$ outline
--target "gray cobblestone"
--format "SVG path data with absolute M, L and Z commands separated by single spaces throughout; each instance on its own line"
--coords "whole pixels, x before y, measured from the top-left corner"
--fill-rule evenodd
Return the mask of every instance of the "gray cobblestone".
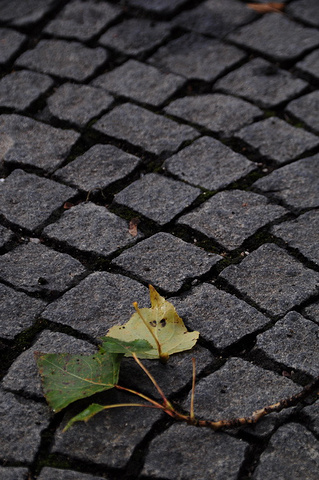
M 230 73 L 218 81 L 217 81 L 213 88 L 226 93 L 240 96 L 264 108 L 273 108 L 284 102 L 293 98 L 302 92 L 307 86 L 306 82 L 295 77 L 287 71 L 280 69 L 276 66 L 265 60 L 260 58 L 255 58 L 246 64 Z
M 46 303 L 41 300 L 32 298 L 21 292 L 17 292 L 9 287 L 0 284 L 0 295 L 2 307 L 0 314 L 0 337 L 7 339 L 13 340 L 15 336 L 27 329 L 33 325 L 38 315 L 44 310 Z
M 26 468 L 18 467 L 0 467 L 0 473 L 2 480 L 27 480 L 28 475 L 28 471 Z
M 317 80 L 319 79 L 319 50 L 314 51 L 308 55 L 302 60 L 296 64 L 296 68 L 300 70 L 300 71 L 313 77 Z
M 318 324 L 319 324 L 319 302 L 316 302 L 306 307 L 303 312 L 304 315 L 312 320 Z
M 5 28 L 0 28 L 0 64 L 4 64 L 11 60 L 13 56 L 17 54 L 20 48 L 26 40 L 26 36 L 16 31 Z
M 0 457 L 3 462 L 23 462 L 30 465 L 34 460 L 36 454 L 40 445 L 41 437 L 41 432 L 48 426 L 50 418 L 49 408 L 46 406 L 33 401 L 24 399 L 11 393 L 0 390 Z
M 170 299 L 181 316 L 189 328 L 193 330 L 199 330 L 202 338 L 209 342 L 213 342 L 214 346 L 220 349 L 223 349 L 237 342 L 247 335 L 257 331 L 267 325 L 269 321 L 266 317 L 245 302 L 228 293 L 218 289 L 214 285 L 204 284 L 193 288 L 186 296 Z
M 124 252 L 111 262 L 138 276 L 144 281 L 170 292 L 175 292 L 181 288 L 184 282 L 190 278 L 201 275 L 209 271 L 211 267 L 217 263 L 222 257 L 214 254 L 208 254 L 204 251 L 170 234 L 161 232 L 148 239 L 144 240 L 130 249 Z
M 128 222 L 110 212 L 104 207 L 89 202 L 80 204 L 66 211 L 59 221 L 46 227 L 42 233 L 49 238 L 65 244 L 74 247 L 80 251 L 100 255 L 107 256 L 115 252 L 120 248 L 127 246 L 133 243 L 143 235 L 139 234 L 134 238 L 130 235 Z
M 272 227 L 272 232 L 278 237 L 287 242 L 289 246 L 296 248 L 306 257 L 310 260 L 319 265 L 319 253 L 316 244 L 318 236 L 319 226 L 319 210 L 315 210 L 306 213 L 295 220 L 286 222 Z
M 250 123 L 257 118 L 262 115 L 262 111 L 255 106 L 243 100 L 237 98 L 216 93 L 217 94 L 207 94 L 181 98 L 174 101 L 164 109 L 167 113 L 207 128 L 213 132 L 228 136 L 232 133 L 245 125 Z
M 235 136 L 257 150 L 264 157 L 268 159 L 273 160 L 279 164 L 283 164 L 294 159 L 319 145 L 319 138 L 316 136 L 302 129 L 294 127 L 291 125 L 276 117 L 271 117 L 243 128 L 238 132 L 236 132 Z M 268 141 L 271 137 L 271 142 Z
M 44 467 L 41 471 L 40 475 L 38 476 L 38 480 L 102 480 L 108 478 L 108 477 L 103 476 L 103 478 L 98 476 L 82 473 L 77 472 L 79 471 L 74 471 L 62 469 L 53 468 L 49 467 Z
M 24 0 L 22 4 L 19 0 L 12 0 L 9 2 L 3 2 L 0 6 L 0 16 L 1 20 L 7 22 L 12 25 L 16 26 L 20 26 L 24 27 L 33 25 L 37 23 L 54 7 L 55 1 L 53 0 Z
M 2 115 L 0 118 L 0 132 L 2 135 L 0 142 L 1 159 L 6 164 L 14 164 L 27 165 L 40 168 L 50 172 L 59 166 L 68 155 L 72 147 L 79 138 L 79 134 L 71 130 L 67 130 L 57 129 L 53 127 L 19 115 Z
M 310 417 L 310 423 L 309 427 L 314 433 L 318 435 L 319 431 L 319 403 L 318 401 L 313 404 L 304 408 L 303 411 L 305 413 Z
M 154 478 L 162 478 L 163 476 L 170 480 L 191 480 L 195 478 L 198 480 L 205 480 L 208 478 L 213 478 L 217 480 L 222 480 L 226 479 L 233 480 L 237 479 L 237 473 L 243 461 L 248 445 L 241 440 L 235 439 L 225 434 L 217 433 L 213 433 L 209 430 L 183 425 L 173 425 L 167 430 L 152 441 L 150 447 L 142 473 L 145 475 L 150 475 Z M 172 451 L 166 447 L 169 445 L 175 445 Z M 196 448 L 189 448 L 190 445 L 196 446 Z
M 70 83 L 66 83 L 59 87 L 56 91 L 48 100 L 47 102 L 49 110 L 56 118 L 72 123 L 79 127 L 84 127 L 89 121 L 109 108 L 113 101 L 113 97 L 109 95 L 101 89 L 95 88 L 85 85 L 77 85 Z
M 168 73 L 163 73 L 155 67 L 144 64 L 132 59 L 124 64 L 108 73 L 102 75 L 93 81 L 92 85 L 102 88 L 116 95 L 124 96 L 139 102 L 159 106 L 175 93 L 183 85 L 185 81 L 182 77 Z
M 121 11 L 119 8 L 107 3 L 96 3 L 90 0 L 85 2 L 75 0 L 65 6 L 58 16 L 45 27 L 44 32 L 57 36 L 68 38 L 74 38 L 78 40 L 86 41 L 91 39 L 100 33 L 102 29 L 106 28 L 108 24 L 117 18 Z
M 317 30 L 305 27 L 291 20 L 286 16 L 275 13 L 270 13 L 255 22 L 241 28 L 230 34 L 228 38 L 237 44 L 251 49 L 269 57 L 273 60 L 281 62 L 297 59 L 301 55 L 319 45 L 319 33 Z
M 16 65 L 29 68 L 44 73 L 60 77 L 78 81 L 84 81 L 94 74 L 97 68 L 107 61 L 108 55 L 106 51 L 101 48 L 89 48 L 77 42 L 70 42 L 62 40 L 41 40 L 33 50 L 29 50 L 22 54 L 16 61 Z
M 127 103 L 113 109 L 110 113 L 103 116 L 93 127 L 100 132 L 115 138 L 126 140 L 134 145 L 144 148 L 151 153 L 160 154 L 164 152 L 173 152 L 177 150 L 184 141 L 196 138 L 199 134 L 191 127 L 179 124 L 169 119 L 151 112 L 138 106 Z
M 273 315 L 281 315 L 300 304 L 319 291 L 319 274 L 305 267 L 280 248 L 273 244 L 265 244 L 259 248 L 243 260 L 239 265 L 227 267 L 220 275 L 243 294 L 246 295 L 253 301 Z
M 179 224 L 187 225 L 213 239 L 227 249 L 232 250 L 240 247 L 242 243 L 259 229 L 268 223 L 284 215 L 287 211 L 279 206 L 269 204 L 265 197 L 250 192 L 246 192 L 238 190 L 232 190 L 218 193 L 195 210 L 181 217 L 178 221 Z
M 76 191 L 68 187 L 64 186 L 45 178 L 41 178 L 35 175 L 26 173 L 19 169 L 15 169 L 0 186 L 0 197 L 1 201 L 0 212 L 7 220 L 13 223 L 29 230 L 33 230 L 40 227 L 50 216 L 54 211 L 63 205 L 63 203 L 71 198 L 75 195 Z
M 285 166 L 273 172 L 269 175 L 256 181 L 252 186 L 263 192 L 268 194 L 278 200 L 280 200 L 293 209 L 311 208 L 319 206 L 319 190 L 318 186 L 319 170 L 319 154 L 306 158 Z
M 315 480 L 317 477 L 319 462 L 319 450 L 318 443 L 313 435 L 301 425 L 293 423 L 280 427 L 270 440 L 268 447 L 261 455 L 260 462 L 253 476 L 253 480 L 271 480 L 284 472 L 287 479 L 291 479 L 306 478 L 310 480 Z
M 167 159 L 164 165 L 166 170 L 176 176 L 181 180 L 186 181 L 192 184 L 211 190 L 221 189 L 247 175 L 255 169 L 256 165 L 251 162 L 241 155 L 235 152 L 220 142 L 210 137 L 201 137 L 191 145 L 183 149 L 175 155 Z
M 304 21 L 312 26 L 319 27 L 319 15 L 318 6 L 315 0 L 299 0 L 294 2 L 287 7 L 287 13 L 294 17 L 298 20 Z
M 139 158 L 125 152 L 111 145 L 100 145 L 95 145 L 82 155 L 78 157 L 71 163 L 55 172 L 55 176 L 59 179 L 82 190 L 89 191 L 97 189 L 103 189 L 107 187 L 118 180 L 122 179 L 133 172 L 140 162 Z
M 0 225 L 0 248 L 4 247 L 5 244 L 13 239 L 14 234 L 8 229 Z
M 151 12 L 165 14 L 172 14 L 177 8 L 181 6 L 187 2 L 187 0 L 153 0 L 151 3 L 147 0 L 126 0 L 130 5 L 144 9 Z
M 319 107 L 319 91 L 315 91 L 293 101 L 286 107 L 286 111 L 287 111 L 295 117 L 305 123 L 309 127 L 317 133 L 319 133 L 319 123 L 317 115 L 315 113 Z
M 39 374 L 34 356 L 34 352 L 51 353 L 64 353 L 89 355 L 96 352 L 96 347 L 86 342 L 64 334 L 45 330 L 40 335 L 32 347 L 22 353 L 14 362 L 2 382 L 4 389 L 16 392 L 20 392 L 34 396 L 43 397 L 41 383 L 41 379 Z
M 244 59 L 246 54 L 235 47 L 224 44 L 214 39 L 210 39 L 194 33 L 190 33 L 173 40 L 158 50 L 148 61 L 164 71 L 170 71 L 183 76 L 190 80 L 198 79 L 206 81 L 212 81 L 232 67 Z
M 149 297 L 147 289 L 137 282 L 123 276 L 111 274 L 104 272 L 95 272 L 82 281 L 79 285 L 66 292 L 61 298 L 51 303 L 43 312 L 42 317 L 49 320 L 63 325 L 67 325 L 81 332 L 88 334 L 95 338 L 105 335 L 109 329 L 114 325 L 126 323 L 134 312 L 132 305 L 132 301 L 137 301 L 140 305 L 149 306 Z
M 99 40 L 99 43 L 122 53 L 133 55 L 140 55 L 158 46 L 170 33 L 170 24 L 165 22 L 154 22 L 150 20 L 142 18 L 131 18 L 120 23 L 110 28 L 103 34 Z
M 144 176 L 124 189 L 114 197 L 114 201 L 117 203 L 133 209 L 156 222 L 162 225 L 169 222 L 178 214 L 192 203 L 201 193 L 199 189 L 157 174 L 150 173 Z

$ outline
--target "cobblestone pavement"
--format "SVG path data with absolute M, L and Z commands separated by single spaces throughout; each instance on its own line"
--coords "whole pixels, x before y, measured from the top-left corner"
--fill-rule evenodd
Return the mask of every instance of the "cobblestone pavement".
M 172 356 L 167 365 L 145 362 L 171 400 L 188 412 L 192 374 L 191 356 L 197 359 L 196 417 L 218 420 L 249 415 L 255 410 L 302 391 L 303 386 L 319 376 L 319 17 L 318 0 L 286 0 L 284 13 L 257 14 L 241 0 L 100 0 L 0 0 L 0 153 L 1 157 L 0 208 L 0 295 L 2 300 L 0 330 L 0 476 L 2 480 L 112 480 L 116 479 L 181 480 L 230 480 L 319 479 L 319 400 L 315 394 L 300 404 L 264 418 L 256 425 L 220 432 L 179 424 L 155 409 L 119 409 L 99 414 L 86 424 L 80 422 L 63 434 L 63 426 L 79 407 L 78 403 L 53 416 L 43 397 L 33 352 L 95 353 L 97 339 L 113 325 L 126 322 L 133 312 L 132 301 L 149 306 L 147 285 L 151 283 L 174 304 L 189 329 L 200 330 L 200 340 L 193 351 Z M 125 359 L 119 383 L 157 396 L 147 378 L 130 359 Z M 131 397 L 109 392 L 98 400 L 131 401 Z

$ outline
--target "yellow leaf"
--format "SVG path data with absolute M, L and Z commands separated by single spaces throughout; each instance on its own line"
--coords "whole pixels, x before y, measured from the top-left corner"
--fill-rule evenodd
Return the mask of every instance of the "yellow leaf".
M 261 14 L 269 13 L 274 12 L 281 12 L 285 9 L 285 4 L 283 3 L 273 2 L 270 2 L 262 4 L 256 3 L 248 3 L 247 6 L 252 9 Z
M 150 285 L 149 287 L 150 291 L 151 308 L 139 308 L 136 302 L 133 304 L 136 310 L 128 322 L 121 326 L 113 326 L 106 335 L 127 342 L 129 342 L 140 339 L 146 340 L 152 345 L 152 349 L 139 355 L 139 358 L 146 358 L 150 359 L 159 358 L 165 362 L 171 354 L 191 349 L 196 343 L 199 336 L 199 331 L 188 332 L 182 320 L 178 315 L 173 305 L 167 301 Z M 131 356 L 131 354 L 126 354 L 126 356 Z

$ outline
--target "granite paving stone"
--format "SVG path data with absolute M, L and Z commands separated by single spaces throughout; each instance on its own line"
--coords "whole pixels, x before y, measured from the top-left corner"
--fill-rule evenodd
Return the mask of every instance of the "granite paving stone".
M 314 91 L 291 102 L 290 102 L 286 108 L 286 111 L 293 115 L 294 117 L 303 122 L 311 129 L 318 133 L 319 133 L 319 121 L 316 113 L 319 107 L 319 91 Z
M 238 190 L 232 190 L 218 193 L 194 210 L 181 217 L 178 221 L 179 224 L 190 226 L 193 229 L 199 231 L 208 237 L 213 239 L 229 251 L 240 247 L 242 243 L 255 233 L 262 227 L 271 222 L 283 216 L 286 212 L 284 208 L 277 205 L 270 204 L 265 197 L 249 192 Z
M 115 108 L 95 123 L 94 129 L 109 136 L 119 139 L 123 139 L 152 153 L 159 154 L 166 152 L 175 152 L 185 141 L 194 139 L 200 134 L 194 129 L 185 125 L 181 125 L 174 121 L 135 105 L 128 103 Z
M 56 3 L 55 0 L 24 0 L 21 4 L 21 0 L 11 0 L 8 2 L 2 1 L 0 5 L 0 17 L 2 22 L 6 22 L 10 24 L 15 26 L 26 27 L 34 25 L 43 19 L 44 16 L 50 12 Z
M 32 326 L 35 322 L 37 318 L 44 309 L 47 303 L 39 299 L 32 298 L 24 293 L 16 291 L 6 285 L 0 284 L 0 298 L 2 307 L 0 313 L 0 337 L 5 339 L 12 340 L 19 334 Z
M 0 80 L 0 106 L 3 107 L 13 108 L 19 111 L 22 111 L 28 108 L 43 94 L 49 90 L 53 85 L 53 81 L 49 76 L 24 70 L 10 73 Z
M 63 203 L 75 196 L 76 192 L 75 190 L 48 179 L 32 174 L 26 173 L 19 169 L 15 169 L 0 185 L 0 214 L 12 223 L 28 230 L 34 230 L 40 227 L 50 216 L 55 211 L 63 205 Z
M 85 270 L 81 263 L 69 255 L 55 251 L 38 242 L 38 244 L 30 242 L 30 243 L 18 246 L 18 247 L 2 256 L 2 262 L 0 273 L 0 277 L 11 284 L 27 292 L 62 292 L 72 285 L 78 279 L 82 276 Z
M 157 106 L 161 105 L 179 89 L 186 82 L 182 77 L 169 73 L 164 73 L 152 66 L 144 64 L 132 59 L 117 68 L 96 78 L 91 85 L 102 88 L 113 94 L 123 96 L 139 102 Z
M 21 46 L 23 45 L 27 38 L 25 35 L 17 31 L 5 28 L 0 28 L 0 64 L 4 64 L 11 60 L 18 52 Z
M 74 410 L 66 414 L 61 426 L 56 432 L 54 444 L 52 448 L 52 452 L 57 454 L 61 453 L 77 460 L 84 461 L 115 468 L 121 468 L 125 467 L 135 448 L 152 428 L 155 422 L 159 419 L 161 415 L 160 411 L 149 408 L 116 408 L 109 412 L 102 412 L 94 417 L 87 423 L 81 422 L 77 423 L 70 429 L 66 432 L 62 433 L 62 429 L 67 421 L 79 411 Z M 104 404 L 109 403 L 113 404 L 135 402 L 134 396 L 111 390 L 105 394 Z
M 79 85 L 71 83 L 65 83 L 57 89 L 53 95 L 48 98 L 47 103 L 49 111 L 52 115 L 60 120 L 69 122 L 79 127 L 84 127 L 89 121 L 98 116 L 103 112 L 108 109 L 113 102 L 113 97 L 101 89 L 85 85 Z
M 260 53 L 278 62 L 283 62 L 295 60 L 303 54 L 308 53 L 310 50 L 319 45 L 319 31 L 311 28 L 305 27 L 283 15 L 276 13 L 269 13 L 256 21 L 248 25 L 243 27 L 228 35 L 228 39 L 239 45 Z
M 154 55 L 147 60 L 151 63 L 164 71 L 170 71 L 183 76 L 190 80 L 201 80 L 211 82 L 234 66 L 245 58 L 246 53 L 233 46 L 225 44 L 215 39 L 211 39 L 195 33 L 188 33 L 172 41 L 158 49 Z
M 319 227 L 319 210 L 313 210 L 298 217 L 297 219 L 289 221 L 283 223 L 272 227 L 272 233 L 286 242 L 290 246 L 297 249 L 307 258 L 318 265 L 319 265 L 319 254 L 317 246 Z
M 38 475 L 38 480 L 102 480 L 108 478 L 104 476 L 102 477 L 70 470 L 64 469 L 60 469 L 48 467 L 44 467 L 41 471 L 39 477 Z
M 2 381 L 2 385 L 4 389 L 17 393 L 21 393 L 32 396 L 43 397 L 41 380 L 34 355 L 35 352 L 46 353 L 64 353 L 90 355 L 96 352 L 96 347 L 85 341 L 77 339 L 66 334 L 44 330 L 39 336 L 33 345 L 22 353 L 13 363 Z
M 169 292 L 177 292 L 182 286 L 185 281 L 208 272 L 222 257 L 216 254 L 208 253 L 203 250 L 176 237 L 168 233 L 160 232 L 145 240 L 125 251 L 110 263 L 121 267 L 127 271 L 133 273 L 145 282 L 150 283 L 155 287 L 159 287 Z
M 7 228 L 6 228 L 1 225 L 0 226 L 0 248 L 3 248 L 6 244 L 12 240 L 13 240 L 14 236 L 13 232 Z
M 97 189 L 103 189 L 115 182 L 122 179 L 131 174 L 140 163 L 140 158 L 125 152 L 114 146 L 108 145 L 96 144 L 83 154 L 70 163 L 55 172 L 56 178 L 75 187 L 88 192 Z
M 243 294 L 255 302 L 263 309 L 273 315 L 283 315 L 306 300 L 313 295 L 319 292 L 319 274 L 305 267 L 282 249 L 274 244 L 264 244 L 255 251 L 250 254 L 238 265 L 232 265 L 223 270 L 220 277 L 226 280 Z
M 235 152 L 220 142 L 210 137 L 201 137 L 190 145 L 166 160 L 164 166 L 167 171 L 176 176 L 181 180 L 209 190 L 217 190 L 223 188 L 247 175 L 255 169 L 256 165 L 245 157 Z
M 261 58 L 255 58 L 241 67 L 229 73 L 215 83 L 214 89 L 230 94 L 242 97 L 258 105 L 263 108 L 273 108 L 297 96 L 307 88 L 307 82 L 295 77 L 289 72 Z
M 308 55 L 302 60 L 296 64 L 296 68 L 302 72 L 308 75 L 309 75 L 317 80 L 319 79 L 319 48 Z
M 315 27 L 319 27 L 319 14 L 318 5 L 316 0 L 299 0 L 291 3 L 287 8 L 287 14 L 291 15 L 297 19 L 309 24 Z
M 313 435 L 304 426 L 294 423 L 290 423 L 279 428 L 271 438 L 268 446 L 261 456 L 259 464 L 252 478 L 255 480 L 270 480 L 284 474 L 285 478 L 296 479 L 306 478 L 310 480 L 314 480 L 317 478 L 319 462 L 319 448 L 318 443 Z
M 106 27 L 118 17 L 121 12 L 119 8 L 106 2 L 98 3 L 89 0 L 85 2 L 78 0 L 74 0 L 66 5 L 60 13 L 45 27 L 44 32 L 55 36 L 67 38 L 73 38 L 82 41 L 87 41 L 98 35 Z
M 317 400 L 315 403 L 311 405 L 306 407 L 303 409 L 303 413 L 304 413 L 310 417 L 310 423 L 309 427 L 314 433 L 318 435 L 319 431 L 319 403 Z
M 147 288 L 135 281 L 126 277 L 105 272 L 94 272 L 76 286 L 67 292 L 60 298 L 49 305 L 42 314 L 42 317 L 50 321 L 69 326 L 81 332 L 96 338 L 103 336 L 114 325 L 126 323 L 134 312 L 132 304 L 135 301 L 144 306 L 149 306 L 149 294 Z
M 282 202 L 289 207 L 298 210 L 306 208 L 313 208 L 319 206 L 319 154 L 306 158 L 285 166 L 274 171 L 269 175 L 258 180 L 253 185 L 253 187 L 264 193 L 268 194 L 272 197 Z
M 175 424 L 152 441 L 146 459 L 142 474 L 150 476 L 153 478 L 165 478 L 171 480 L 191 480 L 195 478 L 198 480 L 205 480 L 208 478 L 213 478 L 217 480 L 225 480 L 223 479 L 235 480 L 239 469 L 244 460 L 248 445 L 247 443 L 241 440 L 233 438 L 223 433 L 214 433 L 206 429 L 191 426 Z M 167 445 L 174 445 L 174 448 L 169 449 Z M 189 448 L 191 444 L 195 448 Z
M 169 35 L 171 30 L 169 22 L 154 22 L 145 18 L 129 18 L 111 27 L 103 34 L 99 40 L 100 44 L 125 54 L 130 55 L 140 55 L 145 53 L 161 44 Z
M 271 117 L 243 128 L 235 134 L 235 137 L 243 141 L 250 146 L 255 149 L 264 157 L 269 160 L 273 160 L 280 165 L 295 159 L 299 156 L 306 153 L 319 145 L 319 137 L 300 128 L 297 128 L 276 117 Z M 271 137 L 271 143 L 269 140 Z
M 215 37 L 223 38 L 226 35 L 238 27 L 249 22 L 255 18 L 256 14 L 252 10 L 247 8 L 244 4 L 237 0 L 208 0 L 189 11 L 184 11 L 174 19 L 174 23 L 184 28 Z
M 66 211 L 58 221 L 48 226 L 43 230 L 43 234 L 50 239 L 54 240 L 75 248 L 82 252 L 90 253 L 98 255 L 108 256 L 115 252 L 120 248 L 127 246 L 135 242 L 135 240 L 141 238 L 141 233 L 134 237 L 129 233 L 129 226 L 128 222 L 110 212 L 103 206 L 99 206 L 90 202 L 82 203 Z
M 28 50 L 19 57 L 16 62 L 16 66 L 23 67 L 59 77 L 77 81 L 85 81 L 94 74 L 98 67 L 104 64 L 108 58 L 108 54 L 105 49 L 99 47 L 95 48 L 89 48 L 78 42 L 61 40 L 41 40 L 33 50 Z
M 316 302 L 308 306 L 303 310 L 303 314 L 308 318 L 309 318 L 313 321 L 319 324 L 319 302 Z
M 28 478 L 28 471 L 26 468 L 20 467 L 1 467 L 0 465 L 0 473 L 2 480 L 27 480 Z
M 210 284 L 204 283 L 202 285 L 194 287 L 184 296 L 170 299 L 179 314 L 190 329 L 200 331 L 200 335 L 205 341 L 212 342 L 217 349 L 224 349 L 244 338 L 245 336 L 255 332 L 264 327 L 269 323 L 269 319 L 245 302 L 226 292 L 221 290 Z
M 72 130 L 65 130 L 59 129 L 24 116 L 13 114 L 15 115 L 0 115 L 0 133 L 1 137 L 0 142 L 0 158 L 5 164 L 12 165 L 20 164 L 40 168 L 49 172 L 58 167 L 66 158 L 79 137 L 78 133 Z
M 164 14 L 170 14 L 174 13 L 177 9 L 187 3 L 187 0 L 153 0 L 151 3 L 147 0 L 127 0 L 127 3 L 132 6 L 141 8 L 150 12 Z
M 319 326 L 310 320 L 306 319 L 297 312 L 289 312 L 283 319 L 278 321 L 271 329 L 257 336 L 256 349 L 261 351 L 272 360 L 276 362 L 284 365 L 288 368 L 298 370 L 314 377 L 318 377 L 319 373 Z
M 124 205 L 129 208 L 131 208 L 161 225 L 168 223 L 178 214 L 191 204 L 201 193 L 200 189 L 194 187 L 158 174 L 150 173 L 142 177 L 114 196 L 114 200 L 117 204 Z
M 47 406 L 31 400 L 27 400 L 21 397 L 0 389 L 0 458 L 2 462 L 23 462 L 30 465 L 34 460 L 41 441 L 41 432 L 48 427 L 51 415 Z
M 195 96 L 190 96 L 178 99 L 170 103 L 165 109 L 167 113 L 183 119 L 206 128 L 214 133 L 218 133 L 224 136 L 230 136 L 233 132 L 250 123 L 262 115 L 262 111 L 257 107 L 241 99 L 222 94 L 216 93 L 214 94 L 206 94 Z

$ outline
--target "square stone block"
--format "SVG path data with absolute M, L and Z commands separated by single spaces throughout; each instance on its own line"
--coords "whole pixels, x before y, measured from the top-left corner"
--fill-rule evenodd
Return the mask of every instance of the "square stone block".
M 289 103 L 286 110 L 296 118 L 300 120 L 306 124 L 309 128 L 319 134 L 319 122 L 317 112 L 319 108 L 319 91 L 317 90 L 299 98 Z
M 187 0 L 153 0 L 150 3 L 149 0 L 127 0 L 128 4 L 148 11 L 153 13 L 164 14 L 172 14 L 179 7 L 187 3 Z
M 6 22 L 12 25 L 20 27 L 29 27 L 36 24 L 55 7 L 55 0 L 23 0 L 23 3 L 19 0 L 10 0 L 9 2 L 5 1 L 0 3 L 0 17 L 2 22 Z
M 309 75 L 317 81 L 319 78 L 319 48 L 308 55 L 302 60 L 296 64 L 296 68 L 307 75 Z
M 316 0 L 298 0 L 287 6 L 287 13 L 293 16 L 296 20 L 300 20 L 315 27 L 319 27 L 319 12 L 318 5 Z
M 10 61 L 18 52 L 20 48 L 26 40 L 27 38 L 26 36 L 16 31 L 5 28 L 0 28 L 0 64 L 4 64 Z

